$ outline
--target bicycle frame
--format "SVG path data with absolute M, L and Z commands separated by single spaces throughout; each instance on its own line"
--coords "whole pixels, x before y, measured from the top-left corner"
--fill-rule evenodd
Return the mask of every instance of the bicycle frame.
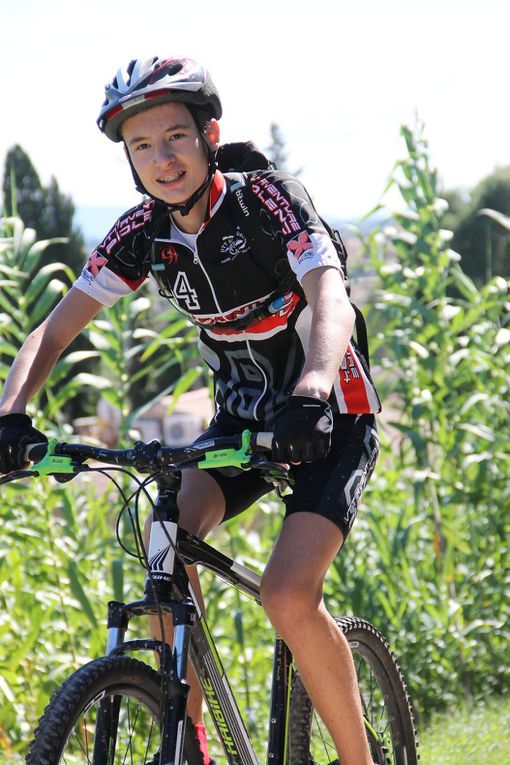
M 177 563 L 174 575 L 175 552 L 189 563 L 197 563 L 260 603 L 260 576 L 189 533 L 177 527 L 178 510 L 175 501 L 178 484 L 174 476 L 163 476 L 163 483 L 174 479 L 171 486 L 160 486 L 156 507 L 156 520 L 152 523 L 149 551 L 151 574 L 157 593 L 147 585 L 145 599 L 126 604 L 114 600 L 108 604 L 108 631 L 107 654 L 113 655 L 137 650 L 156 649 L 162 656 L 164 681 L 170 688 L 168 708 L 164 712 L 161 730 L 161 764 L 170 765 L 180 762 L 184 740 L 183 734 L 188 686 L 186 679 L 188 660 L 190 656 L 208 708 L 224 750 L 228 765 L 258 765 L 256 754 L 196 595 L 186 575 L 184 579 L 186 591 L 179 590 L 176 580 L 184 570 L 182 563 Z M 289 695 L 292 673 L 292 655 L 282 639 L 276 637 L 275 642 L 268 739 L 267 764 L 284 765 L 285 759 Z M 171 652 L 159 641 L 142 639 L 124 642 L 125 632 L 132 616 L 172 612 L 174 624 L 174 637 Z
M 24 456 L 30 462 L 32 450 L 36 452 L 34 470 L 20 470 L 0 479 L 0 484 L 30 475 L 71 475 L 84 471 L 84 460 L 92 459 L 150 474 L 147 482 L 139 482 L 135 500 L 148 483 L 156 481 L 158 491 L 150 537 L 148 556 L 143 555 L 149 575 L 143 599 L 126 604 L 114 600 L 108 604 L 108 657 L 140 650 L 155 650 L 160 656 L 161 689 L 158 694 L 154 671 L 142 666 L 133 689 L 143 692 L 140 699 L 160 727 L 159 754 L 152 757 L 151 765 L 181 765 L 183 758 L 188 693 L 187 668 L 191 658 L 229 765 L 258 765 L 256 755 L 198 600 L 184 567 L 198 563 L 260 603 L 260 576 L 179 527 L 179 511 L 176 500 L 180 486 L 181 468 L 231 467 L 262 470 L 266 479 L 278 488 L 289 481 L 285 468 L 253 451 L 253 447 L 269 450 L 272 434 L 244 432 L 238 436 L 214 439 L 179 450 L 138 442 L 131 449 L 113 450 L 84 445 L 53 442 L 37 445 Z M 392 762 L 417 764 L 416 736 L 408 692 L 399 667 L 384 637 L 369 623 L 353 616 L 335 620 L 369 673 L 368 700 L 362 700 L 366 730 L 372 754 L 377 762 Z M 115 667 L 133 672 L 138 664 L 127 659 L 120 662 L 99 660 L 80 669 L 58 690 L 43 716 L 27 758 L 36 765 L 58 746 L 68 747 L 69 731 L 62 724 L 61 702 L 75 704 L 77 687 L 81 694 L 82 680 L 86 678 L 87 706 L 72 711 L 77 729 L 90 706 L 98 703 L 92 765 L 108 765 L 117 748 L 117 731 L 124 690 L 124 675 L 114 674 L 116 685 L 96 686 L 97 672 L 108 675 Z M 274 656 L 266 764 L 284 765 L 291 756 L 295 762 L 308 761 L 312 753 L 311 731 L 313 706 L 294 668 L 291 653 L 283 641 L 276 636 Z M 174 632 L 172 648 L 165 641 L 162 621 L 162 639 L 124 640 L 131 617 L 139 615 L 162 615 L 172 613 Z M 199 756 L 196 747 L 186 746 L 186 755 L 192 761 Z M 152 690 L 144 696 L 142 677 Z M 134 527 L 139 552 L 140 528 Z M 129 706 L 126 719 L 130 736 Z M 146 758 L 151 744 L 148 732 Z M 124 497 L 123 511 L 131 500 Z M 128 699 L 132 690 L 128 680 Z M 374 711 L 378 721 L 372 721 Z M 61 738 L 55 738 L 56 728 Z

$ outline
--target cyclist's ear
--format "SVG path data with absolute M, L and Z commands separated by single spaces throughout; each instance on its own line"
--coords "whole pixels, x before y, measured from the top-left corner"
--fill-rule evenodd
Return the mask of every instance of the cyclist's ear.
M 219 146 L 220 134 L 220 127 L 218 121 L 212 118 L 208 121 L 204 130 L 204 135 L 206 142 L 211 150 L 214 152 L 216 152 Z

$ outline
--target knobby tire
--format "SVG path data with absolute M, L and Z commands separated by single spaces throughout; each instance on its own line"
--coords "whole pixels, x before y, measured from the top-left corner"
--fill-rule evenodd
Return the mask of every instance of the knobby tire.
M 149 666 L 129 656 L 102 657 L 88 663 L 72 674 L 54 695 L 41 718 L 26 758 L 26 765 L 89 765 L 94 761 L 100 765 L 117 765 L 134 762 L 138 765 L 158 765 L 161 710 L 160 675 Z M 114 720 L 115 752 L 105 753 L 103 744 L 97 745 L 94 753 L 96 721 L 101 700 L 114 698 L 121 703 L 113 715 Z M 202 757 L 192 724 L 188 717 L 184 745 L 184 761 L 189 765 L 202 765 Z

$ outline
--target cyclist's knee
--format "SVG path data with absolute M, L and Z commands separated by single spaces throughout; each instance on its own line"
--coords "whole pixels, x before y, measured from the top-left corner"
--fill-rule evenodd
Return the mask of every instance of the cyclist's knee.
M 305 620 L 312 618 L 322 603 L 322 589 L 317 590 L 308 583 L 286 581 L 285 577 L 267 576 L 263 575 L 261 585 L 261 602 L 265 612 L 275 629 L 283 635 L 294 629 Z

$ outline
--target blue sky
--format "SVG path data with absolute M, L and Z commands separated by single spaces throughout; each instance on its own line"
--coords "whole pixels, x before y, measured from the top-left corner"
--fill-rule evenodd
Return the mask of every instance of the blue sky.
M 470 187 L 499 165 L 510 164 L 510 102 L 508 98 L 508 39 L 510 3 L 497 0 L 358 0 L 347 3 L 342 0 L 258 0 L 251 2 L 187 0 L 179 3 L 157 0 L 21 0 L 5 3 L 2 12 L 2 40 L 0 62 L 4 91 L 0 124 L 0 161 L 11 144 L 20 143 L 28 152 L 45 183 L 53 173 L 63 191 L 71 194 L 76 205 L 104 205 L 127 208 L 139 201 L 120 148 L 100 135 L 95 123 L 105 84 L 120 66 L 136 56 L 183 54 L 195 57 L 208 67 L 222 95 L 224 116 L 221 122 L 224 140 L 254 139 L 263 149 L 269 142 L 269 123 L 278 122 L 287 140 L 290 169 L 302 168 L 302 178 L 324 216 L 355 219 L 376 205 L 396 158 L 403 152 L 398 133 L 401 123 L 413 124 L 416 114 L 424 121 L 432 157 L 445 187 Z

